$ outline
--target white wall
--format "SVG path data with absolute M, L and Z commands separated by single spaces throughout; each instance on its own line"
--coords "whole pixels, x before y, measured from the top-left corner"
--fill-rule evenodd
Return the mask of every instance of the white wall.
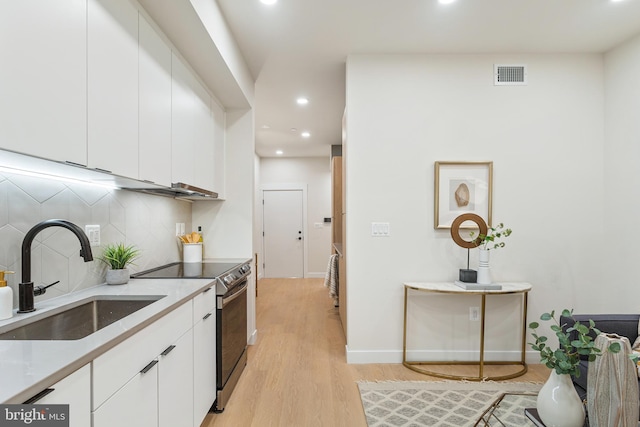
M 252 160 L 254 156 L 253 111 L 227 111 L 226 120 L 225 157 L 225 200 L 215 201 L 198 201 L 193 204 L 193 227 L 203 226 L 204 255 L 207 258 L 253 258 L 253 224 L 254 166 Z
M 640 186 L 640 169 L 637 164 L 640 157 L 640 69 L 640 35 L 605 54 L 605 110 L 606 142 L 604 154 L 605 163 L 605 213 L 604 217 L 606 237 L 596 245 L 605 248 L 603 261 L 607 272 L 603 284 L 608 290 L 615 289 L 617 295 L 629 297 L 611 299 L 610 305 L 615 301 L 615 312 L 638 312 L 637 301 L 640 297 L 637 282 L 634 278 L 634 267 L 638 260 L 638 238 L 632 230 L 640 217 L 640 202 L 637 197 Z M 601 303 L 593 308 L 603 310 Z
M 603 154 L 603 60 L 601 55 L 353 55 L 347 60 L 347 201 L 348 361 L 353 362 L 400 362 L 402 346 L 403 281 L 453 281 L 466 262 L 466 252 L 453 243 L 448 230 L 433 229 L 434 161 L 494 161 L 493 223 L 503 222 L 514 230 L 505 248 L 492 253 L 492 273 L 496 281 L 529 281 L 533 286 L 529 301 L 529 319 L 553 308 L 590 308 L 606 291 L 601 287 L 605 277 L 600 269 L 604 221 Z M 417 344 L 418 349 L 436 348 L 433 358 L 450 358 L 453 351 L 468 354 L 478 345 L 468 332 L 477 330 L 478 324 L 468 322 L 469 306 L 479 306 L 479 299 L 447 297 L 420 302 L 430 309 L 432 316 L 421 321 L 430 322 L 441 333 Z M 512 333 L 517 327 L 518 300 L 512 296 L 501 296 L 490 302 L 488 328 L 496 327 L 488 354 L 513 354 L 518 348 Z M 493 86 L 493 64 L 528 63 L 529 86 Z M 370 223 L 379 221 L 391 223 L 390 238 L 371 238 Z M 478 265 L 475 253 L 471 265 Z M 417 340 L 418 332 L 408 338 Z
M 307 186 L 307 231 L 305 248 L 308 252 L 306 257 L 307 261 L 307 269 L 304 273 L 306 277 L 324 278 L 329 257 L 331 253 L 331 223 L 324 224 L 323 219 L 331 216 L 331 175 L 330 160 L 325 157 L 314 157 L 312 158 L 262 158 L 260 164 L 260 185 L 275 188 L 279 184 L 303 184 Z

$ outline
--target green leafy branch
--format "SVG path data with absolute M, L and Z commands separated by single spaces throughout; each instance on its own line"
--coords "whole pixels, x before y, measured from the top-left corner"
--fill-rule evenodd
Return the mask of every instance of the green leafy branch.
M 528 343 L 532 349 L 540 353 L 540 362 L 549 368 L 555 370 L 557 374 L 570 374 L 576 377 L 581 375 L 578 367 L 581 357 L 586 357 L 589 362 L 594 361 L 601 353 L 600 349 L 596 347 L 593 335 L 598 335 L 602 332 L 595 327 L 595 322 L 589 318 L 588 326 L 575 320 L 573 326 L 567 327 L 567 324 L 560 324 L 555 315 L 555 310 L 550 313 L 544 313 L 540 316 L 540 320 L 554 322 L 550 327 L 558 339 L 559 348 L 554 350 L 548 346 L 548 338 L 537 333 L 540 323 L 531 321 L 530 326 L 535 343 Z M 619 353 L 622 348 L 618 342 L 610 344 L 607 350 L 613 353 Z M 563 309 L 561 316 L 573 319 L 573 310 Z M 577 332 L 577 339 L 570 340 L 573 331 Z M 631 360 L 637 363 L 637 356 L 630 355 Z
M 503 223 L 499 223 L 496 227 L 489 227 L 487 234 L 479 233 L 476 239 L 475 236 L 475 231 L 471 231 L 470 234 L 471 238 L 475 238 L 476 245 L 476 246 L 487 250 L 501 248 L 505 246 L 505 241 L 497 242 L 497 239 L 509 237 L 512 233 L 512 230 L 508 228 L 505 228 Z

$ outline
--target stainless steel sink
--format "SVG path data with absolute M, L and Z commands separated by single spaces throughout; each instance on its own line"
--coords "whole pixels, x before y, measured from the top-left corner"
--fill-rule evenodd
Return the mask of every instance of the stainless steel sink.
M 96 296 L 54 309 L 39 316 L 35 316 L 24 321 L 12 324 L 0 329 L 0 340 L 75 340 L 83 338 L 125 317 L 164 297 L 164 295 L 154 296 Z

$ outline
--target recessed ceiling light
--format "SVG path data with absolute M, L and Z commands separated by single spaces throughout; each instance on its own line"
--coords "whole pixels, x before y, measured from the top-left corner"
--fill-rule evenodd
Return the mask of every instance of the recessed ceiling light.
M 297 130 L 296 128 L 290 128 L 290 132 L 294 133 L 298 131 Z
M 276 153 L 276 155 L 282 155 L 283 153 L 283 151 L 281 150 L 277 150 Z
M 260 2 L 266 5 L 272 5 L 278 2 L 276 1 L 278 0 L 260 0 Z
M 270 126 L 265 124 L 266 125 L 262 125 L 261 128 L 264 129 L 270 129 Z
M 311 136 L 310 132 L 306 131 L 305 131 L 301 133 L 301 136 L 304 138 L 309 138 Z
M 455 2 L 455 0 L 439 0 L 437 1 L 441 4 L 449 4 Z
M 295 101 L 300 105 L 307 105 L 309 102 L 308 98 L 304 97 L 300 97 Z

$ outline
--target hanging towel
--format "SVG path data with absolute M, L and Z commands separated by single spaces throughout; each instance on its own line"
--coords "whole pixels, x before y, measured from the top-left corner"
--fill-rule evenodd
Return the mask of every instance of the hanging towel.
M 325 277 L 324 286 L 329 288 L 329 295 L 334 301 L 334 305 L 338 308 L 338 282 L 338 254 L 334 254 L 330 256 Z

